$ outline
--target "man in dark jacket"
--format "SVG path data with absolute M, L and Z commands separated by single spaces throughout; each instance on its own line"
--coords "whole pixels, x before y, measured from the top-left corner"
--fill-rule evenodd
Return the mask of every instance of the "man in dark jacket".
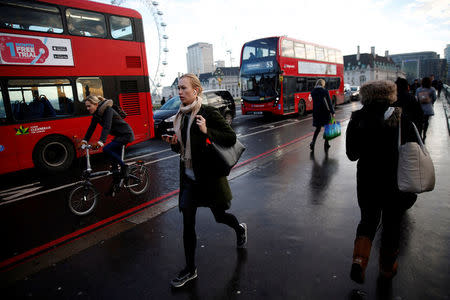
M 402 107 L 402 115 L 406 116 L 410 120 L 414 123 L 420 132 L 422 128 L 423 118 L 423 112 L 420 104 L 414 96 L 409 93 L 409 88 L 407 80 L 403 78 L 398 77 L 396 81 L 397 89 L 397 101 L 391 106 L 398 107 Z

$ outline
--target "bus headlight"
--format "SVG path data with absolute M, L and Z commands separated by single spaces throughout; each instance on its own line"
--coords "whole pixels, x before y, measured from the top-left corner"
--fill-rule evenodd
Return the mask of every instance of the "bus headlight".
M 273 107 L 276 107 L 277 106 L 279 101 L 279 97 L 276 97 L 276 98 L 273 104 Z

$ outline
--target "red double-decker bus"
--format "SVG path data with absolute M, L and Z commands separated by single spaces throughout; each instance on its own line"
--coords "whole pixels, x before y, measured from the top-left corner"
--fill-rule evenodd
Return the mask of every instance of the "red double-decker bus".
M 344 103 L 343 58 L 340 50 L 292 39 L 284 37 L 269 37 L 248 42 L 244 44 L 241 53 L 240 77 L 242 114 L 272 114 L 279 115 L 298 114 L 302 115 L 311 110 L 313 105 L 310 93 L 319 77 L 324 79 L 334 105 Z
M 136 138 L 133 143 L 138 143 L 154 136 L 152 110 L 142 18 L 140 14 L 134 10 L 83 0 L 41 0 L 37 1 L 19 0 L 12 1 L 0 0 L 0 174 L 36 166 L 49 171 L 65 170 L 70 166 L 75 158 L 83 154 L 74 147 L 83 137 L 91 119 L 82 101 L 90 94 L 112 99 L 116 104 L 120 105 L 127 114 L 126 120 L 132 127 Z M 99 138 L 101 128 L 97 128 L 92 139 Z

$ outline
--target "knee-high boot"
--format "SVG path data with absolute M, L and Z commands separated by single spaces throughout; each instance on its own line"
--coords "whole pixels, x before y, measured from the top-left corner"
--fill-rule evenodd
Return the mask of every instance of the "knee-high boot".
M 380 251 L 379 263 L 379 267 L 380 275 L 385 278 L 387 279 L 391 279 L 396 275 L 398 267 L 398 264 L 397 259 L 399 251 L 397 250 L 393 250 L 385 249 L 381 248 Z
M 363 283 L 365 276 L 365 271 L 369 260 L 372 242 L 368 237 L 362 236 L 357 236 L 354 243 L 353 260 L 350 276 L 352 280 L 358 283 Z

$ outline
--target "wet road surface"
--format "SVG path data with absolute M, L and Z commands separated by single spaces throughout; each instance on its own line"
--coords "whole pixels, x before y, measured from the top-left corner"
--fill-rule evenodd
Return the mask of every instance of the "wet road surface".
M 390 286 L 377 281 L 379 239 L 375 240 L 366 276 L 366 285 L 352 283 L 348 275 L 350 267 L 354 236 L 359 217 L 359 210 L 356 203 L 356 164 L 345 158 L 345 136 L 335 139 L 327 157 L 318 142 L 314 157 L 309 152 L 311 120 L 282 120 L 273 126 L 283 126 L 274 131 L 272 125 L 258 124 L 235 129 L 248 148 L 242 162 L 261 154 L 260 158 L 233 171 L 230 182 L 234 197 L 231 210 L 241 222 L 246 222 L 249 228 L 249 238 L 247 250 L 236 251 L 234 234 L 229 228 L 216 223 L 209 209 L 199 209 L 197 220 L 198 249 L 197 253 L 198 279 L 177 290 L 170 289 L 169 282 L 184 264 L 181 217 L 176 207 L 147 221 L 139 221 L 139 214 L 92 233 L 106 238 L 91 241 L 92 246 L 53 264 L 39 272 L 13 283 L 4 289 L 4 294 L 14 298 L 26 297 L 64 299 L 79 298 L 98 299 L 102 298 L 153 299 L 349 299 L 356 290 L 368 299 L 448 299 L 450 276 L 448 269 L 450 258 L 449 212 L 450 176 L 449 139 L 441 103 L 436 102 L 436 116 L 431 120 L 427 145 L 435 164 L 437 181 L 435 191 L 420 195 L 418 201 L 408 212 L 402 226 L 402 234 L 399 272 Z M 51 210 L 40 218 L 50 220 L 38 230 L 52 230 L 54 226 L 81 228 L 123 210 L 123 205 L 101 205 L 92 220 L 76 219 L 72 224 L 67 214 L 55 220 Z M 165 179 L 143 201 L 154 198 L 177 188 L 177 170 L 172 173 L 166 171 L 177 167 L 178 159 L 168 159 L 149 165 Z M 67 251 L 78 246 L 75 241 L 40 256 L 58 256 L 58 251 Z M 54 205 L 62 195 L 56 195 L 53 203 L 44 196 L 35 207 Z M 338 119 L 347 119 L 352 108 L 343 106 Z M 108 236 L 107 231 L 123 231 L 116 236 Z M 30 203 L 18 201 L 28 210 Z M 258 129 L 267 130 L 262 134 L 254 134 Z M 1 274 L 14 274 L 14 268 Z M 38 224 L 30 224 L 25 233 Z M 26 241 L 34 235 L 22 235 Z M 25 217 L 32 218 L 33 213 L 29 211 Z M 344 133 L 347 122 L 343 122 Z M 119 197 L 118 202 L 127 200 Z M 280 146 L 277 151 L 269 151 Z M 36 258 L 35 263 L 43 262 Z

